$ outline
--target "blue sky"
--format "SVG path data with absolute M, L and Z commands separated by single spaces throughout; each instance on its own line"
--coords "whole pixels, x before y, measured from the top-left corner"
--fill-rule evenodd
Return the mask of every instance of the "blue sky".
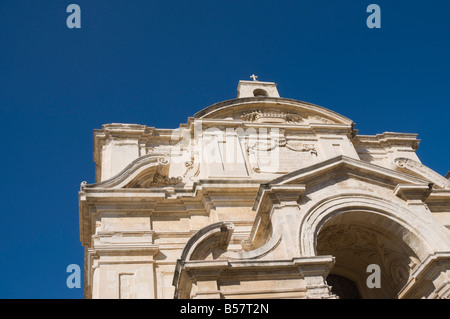
M 450 2 L 442 0 L 427 1 L 281 0 L 210 1 L 64 0 L 0 0 L 0 111 L 2 144 L 0 160 L 1 167 L 0 278 L 0 298 L 83 298 L 83 289 L 66 288 L 66 267 L 71 264 L 83 265 L 83 250 L 79 237 L 77 192 L 82 181 L 94 182 L 93 131 L 108 123 L 134 123 L 163 128 L 176 128 L 198 111 L 214 103 L 235 98 L 238 80 L 249 80 L 252 73 L 259 75 L 259 80 L 276 82 L 281 96 L 314 103 L 326 107 L 352 119 L 361 135 L 391 132 L 418 133 L 422 142 L 417 152 L 423 163 L 444 176 L 450 169 L 449 125 L 450 107 Z M 66 8 L 73 2 L 81 7 L 81 29 L 68 29 Z M 366 8 L 373 2 L 381 7 L 381 29 L 368 29 Z

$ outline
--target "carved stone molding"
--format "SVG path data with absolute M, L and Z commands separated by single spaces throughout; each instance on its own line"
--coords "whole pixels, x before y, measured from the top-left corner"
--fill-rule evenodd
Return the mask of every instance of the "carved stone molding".
M 300 141 L 294 140 L 282 136 L 273 140 L 259 141 L 251 145 L 246 145 L 246 150 L 248 159 L 253 172 L 260 173 L 265 173 L 284 174 L 299 168 L 303 165 L 307 165 L 313 163 L 316 155 L 318 155 L 315 144 L 306 144 Z M 300 153 L 308 153 L 310 154 L 305 154 L 306 158 L 300 156 L 304 156 Z
M 365 268 L 371 264 L 376 264 L 380 266 L 382 278 L 382 284 L 394 296 L 409 280 L 413 272 L 421 262 L 407 245 L 388 236 L 363 226 L 346 224 L 339 224 L 326 227 L 319 233 L 317 244 L 317 249 L 320 254 L 330 254 L 336 257 L 339 266 L 350 269 L 355 274 L 361 275 L 361 280 L 366 278 Z
M 171 177 L 165 176 L 161 174 L 157 173 L 155 173 L 155 174 L 152 181 L 149 186 L 162 186 L 175 185 L 181 182 L 182 182 L 182 177 Z
M 315 114 L 306 113 L 301 115 L 299 114 L 285 112 L 275 111 L 270 111 L 257 110 L 248 112 L 242 114 L 240 118 L 244 121 L 260 123 L 288 123 L 286 124 L 295 123 L 308 124 L 312 123 L 331 124 L 335 124 L 335 122 L 329 119 L 319 115 Z
M 194 160 L 194 158 L 191 158 L 191 160 L 184 163 L 186 169 L 183 175 L 183 178 L 187 178 L 188 180 L 193 181 L 195 177 L 196 177 L 199 175 L 200 171 L 200 165 L 197 161 L 197 164 Z
M 422 205 L 430 194 L 434 185 L 432 184 L 419 185 L 407 184 L 398 184 L 394 190 L 394 194 L 399 197 L 406 201 L 410 205 Z
M 157 171 L 154 175 L 149 178 L 145 179 L 138 180 L 136 183 L 134 183 L 127 185 L 127 188 L 145 188 L 157 186 L 168 186 L 175 185 L 182 182 L 183 178 L 179 176 L 177 177 L 169 177 L 158 172 Z
M 245 113 L 241 115 L 241 119 L 245 121 L 254 122 L 265 123 L 269 122 L 270 123 L 302 123 L 302 117 L 296 114 L 282 112 L 272 111 L 266 111 L 256 110 L 258 111 L 253 111 Z
M 450 180 L 448 179 L 450 176 L 448 173 L 446 178 L 422 164 L 409 158 L 405 158 L 399 157 L 394 160 L 395 164 L 399 170 L 404 171 L 408 173 L 413 173 L 414 175 L 418 175 L 428 180 L 433 183 L 437 186 L 441 188 L 450 188 Z

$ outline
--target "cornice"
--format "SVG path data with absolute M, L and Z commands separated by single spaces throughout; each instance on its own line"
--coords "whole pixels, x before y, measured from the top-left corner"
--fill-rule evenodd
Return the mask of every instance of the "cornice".
M 411 133 L 403 133 L 387 132 L 383 132 L 385 133 L 374 135 L 356 135 L 353 140 L 354 144 L 358 144 L 372 146 L 380 146 L 385 148 L 396 147 L 405 147 L 410 148 L 415 151 L 417 150 L 420 144 L 421 140 L 417 138 L 419 134 Z
M 307 167 L 300 169 L 277 178 L 269 182 L 270 186 L 276 184 L 281 185 L 293 183 L 296 184 L 300 183 L 307 178 L 310 178 L 316 175 L 321 174 L 326 171 L 335 170 L 340 167 L 345 167 L 353 170 L 364 171 L 368 177 L 371 175 L 383 175 L 399 181 L 397 184 L 401 182 L 406 183 L 421 184 L 428 183 L 428 181 L 418 177 L 373 164 L 360 160 L 341 155 L 336 157 L 335 157 Z
M 292 106 L 300 109 L 305 110 L 311 111 L 317 113 L 321 113 L 335 120 L 339 123 L 345 124 L 349 124 L 353 123 L 351 120 L 333 111 L 328 109 L 321 106 L 310 103 L 287 98 L 265 97 L 248 97 L 246 98 L 240 98 L 223 101 L 209 106 L 195 114 L 193 118 L 207 118 L 212 116 L 213 114 L 226 109 L 233 108 L 240 106 L 252 104 L 260 104 L 265 105 L 269 104 L 281 106 Z

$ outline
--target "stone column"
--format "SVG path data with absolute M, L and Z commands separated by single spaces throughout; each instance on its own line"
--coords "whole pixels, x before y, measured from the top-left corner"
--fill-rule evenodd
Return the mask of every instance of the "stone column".
M 211 279 L 205 278 L 198 278 L 196 284 L 197 282 L 197 291 L 193 297 L 193 299 L 220 299 L 221 297 L 216 278 Z M 218 278 L 218 273 L 217 276 Z
M 175 298 L 184 299 L 190 298 L 195 299 L 221 299 L 221 295 L 218 280 L 223 269 L 228 267 L 228 261 L 224 260 L 217 261 L 211 260 L 209 261 L 188 261 L 182 263 L 178 260 L 177 269 L 177 273 L 174 277 L 174 284 L 176 288 Z
M 304 277 L 306 284 L 307 291 L 306 292 L 306 297 L 309 299 L 336 299 L 336 296 L 332 294 L 331 289 L 327 284 L 325 279 L 333 267 L 335 262 L 334 257 L 330 256 L 318 256 L 312 257 L 298 258 L 294 259 L 294 263 L 298 265 L 300 271 Z
M 90 255 L 92 274 L 92 298 L 97 299 L 152 299 L 156 298 L 156 293 L 154 267 L 155 262 L 153 257 L 158 251 L 158 245 L 151 244 L 151 236 L 149 242 L 135 242 L 131 237 L 127 241 L 119 242 L 110 242 L 94 239 L 94 248 L 90 250 Z
M 398 294 L 399 299 L 417 299 L 421 298 L 432 299 L 450 299 L 450 252 L 438 252 L 428 257 L 418 268 L 412 275 L 413 280 L 410 280 Z

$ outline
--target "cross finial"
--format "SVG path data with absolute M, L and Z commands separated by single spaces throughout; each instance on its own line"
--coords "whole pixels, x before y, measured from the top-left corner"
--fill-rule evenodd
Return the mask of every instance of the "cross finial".
M 249 77 L 253 79 L 253 81 L 257 81 L 258 76 L 257 76 L 253 74 Z

